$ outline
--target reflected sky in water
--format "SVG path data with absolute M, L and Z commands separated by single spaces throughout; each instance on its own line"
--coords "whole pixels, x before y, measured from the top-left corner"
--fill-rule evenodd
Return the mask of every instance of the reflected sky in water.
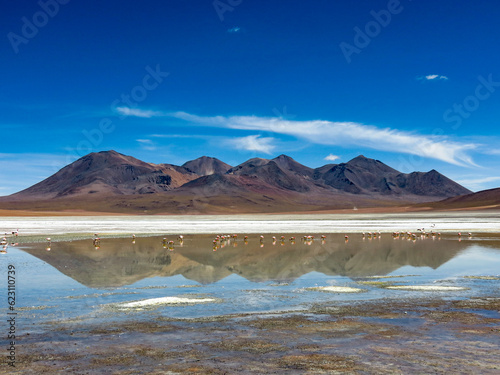
M 281 241 L 277 233 L 275 244 L 270 233 L 261 241 L 258 235 L 250 235 L 246 242 L 240 234 L 237 240 L 218 242 L 214 249 L 212 235 L 186 236 L 182 243 L 173 235 L 165 241 L 160 237 L 109 239 L 102 239 L 99 248 L 95 248 L 92 239 L 52 243 L 48 252 L 44 243 L 10 249 L 0 258 L 3 264 L 1 272 L 6 273 L 6 264 L 14 264 L 17 271 L 18 311 L 26 321 L 38 322 L 64 318 L 99 319 L 139 317 L 144 311 L 117 311 L 116 304 L 152 298 L 169 297 L 214 298 L 217 302 L 197 305 L 161 306 L 149 311 L 154 314 L 177 318 L 209 316 L 234 313 L 301 310 L 315 303 L 390 298 L 410 298 L 426 296 L 452 297 L 457 298 L 481 295 L 499 295 L 499 279 L 487 280 L 463 276 L 498 276 L 500 268 L 500 242 L 498 237 L 488 236 L 463 237 L 460 242 L 456 236 L 439 238 L 417 237 L 415 241 L 383 234 L 381 238 L 350 234 L 347 242 L 343 235 L 330 234 L 323 242 L 317 234 L 314 240 L 304 241 L 302 234 L 295 234 L 295 241 L 290 241 L 291 234 Z M 389 282 L 395 285 L 437 285 L 466 287 L 464 291 L 442 292 L 421 292 L 384 289 L 370 281 Z M 319 286 L 346 286 L 358 288 L 363 292 L 354 294 L 318 292 L 307 289 Z

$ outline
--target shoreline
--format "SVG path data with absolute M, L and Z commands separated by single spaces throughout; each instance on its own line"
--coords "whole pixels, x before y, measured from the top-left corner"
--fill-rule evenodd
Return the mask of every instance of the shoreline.
M 425 206 L 419 207 L 409 206 L 387 207 L 372 207 L 352 209 L 334 209 L 314 211 L 303 210 L 299 211 L 271 212 L 221 213 L 220 211 L 204 213 L 198 213 L 172 214 L 168 212 L 156 213 L 152 214 L 144 213 L 93 211 L 89 211 L 80 209 L 51 211 L 47 210 L 6 209 L 0 208 L 0 217 L 69 217 L 73 216 L 78 217 L 113 217 L 132 216 L 143 217 L 165 216 L 169 217 L 176 216 L 186 217 L 197 216 L 217 216 L 234 217 L 255 215 L 266 216 L 295 215 L 299 216 L 306 215 L 355 215 L 380 214 L 384 215 L 399 214 L 430 214 L 443 215 L 457 213 L 496 213 L 500 215 L 500 205 L 483 206 L 459 208 L 437 209 Z
M 500 368 L 497 352 L 500 317 L 500 300 L 498 296 L 453 300 L 436 296 L 429 298 L 368 301 L 343 304 L 319 303 L 310 306 L 304 311 L 285 314 L 247 314 L 225 315 L 199 319 L 173 319 L 150 312 L 143 312 L 133 315 L 126 322 L 83 323 L 67 321 L 42 324 L 43 330 L 21 335 L 15 374 L 29 373 L 98 371 L 103 369 L 118 374 L 145 373 L 193 374 L 254 373 L 299 374 L 311 371 L 315 373 L 329 373 L 336 372 L 382 374 L 389 373 L 497 373 Z M 58 342 L 66 345 L 53 345 Z

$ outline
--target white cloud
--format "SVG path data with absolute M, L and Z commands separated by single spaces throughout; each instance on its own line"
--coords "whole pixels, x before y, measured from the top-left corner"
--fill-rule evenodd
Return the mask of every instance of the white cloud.
M 488 184 L 492 183 L 496 181 L 500 181 L 500 177 L 492 176 L 490 177 L 469 178 L 463 179 L 456 179 L 455 181 L 473 191 L 478 191 L 483 190 L 488 188 Z M 495 185 L 493 186 L 497 186 L 499 185 Z
M 482 150 L 483 153 L 490 155 L 500 155 L 500 150 L 498 149 L 485 149 L 487 150 Z M 495 143 L 495 146 L 492 147 L 496 147 L 496 145 Z M 496 141 L 494 142 L 496 143 Z
M 116 111 L 122 115 L 127 116 L 131 116 L 145 118 L 158 117 L 162 115 L 161 112 L 154 111 L 148 110 L 143 110 L 135 108 L 123 107 L 118 107 L 117 106 Z
M 359 146 L 378 150 L 411 154 L 441 160 L 453 164 L 463 166 L 476 166 L 471 158 L 467 152 L 474 149 L 478 146 L 470 143 L 463 143 L 450 141 L 443 137 L 421 135 L 388 128 L 383 128 L 351 122 L 333 122 L 320 120 L 306 121 L 293 121 L 276 118 L 265 118 L 253 116 L 211 117 L 201 117 L 178 112 L 174 117 L 204 125 L 225 127 L 233 129 L 267 131 L 289 135 L 304 139 L 316 144 L 344 146 Z
M 330 154 L 323 159 L 329 161 L 334 161 L 339 159 L 340 157 L 336 155 Z
M 230 33 L 237 33 L 241 31 L 241 28 L 239 27 L 235 27 L 228 29 L 227 32 Z
M 170 113 L 159 113 L 155 116 L 167 116 L 182 119 L 196 125 L 218 127 L 251 131 L 270 132 L 293 136 L 317 144 L 335 146 L 351 146 L 362 147 L 384 151 L 416 155 L 439 160 L 452 164 L 462 166 L 476 166 L 468 152 L 478 148 L 478 144 L 453 141 L 444 136 L 423 135 L 406 131 L 388 128 L 384 128 L 352 122 L 336 122 L 320 120 L 302 121 L 295 121 L 278 118 L 272 118 L 252 116 L 234 116 L 228 117 L 222 116 L 206 117 L 194 115 L 184 112 L 174 112 Z M 248 145 L 253 137 L 256 143 L 262 144 L 262 140 L 267 138 L 255 138 L 259 136 L 250 136 L 247 141 Z
M 262 137 L 259 135 L 252 135 L 245 137 L 233 138 L 225 140 L 225 144 L 231 147 L 239 150 L 252 151 L 262 152 L 267 154 L 271 154 L 275 147 L 272 143 L 275 139 L 271 137 Z
M 152 140 L 148 139 L 138 139 L 135 141 L 139 142 L 142 148 L 149 151 L 153 151 L 157 149 L 157 148 Z
M 427 75 L 423 77 L 418 77 L 417 79 L 423 80 L 421 79 L 430 80 L 448 80 L 448 77 L 443 75 L 431 74 L 432 75 Z

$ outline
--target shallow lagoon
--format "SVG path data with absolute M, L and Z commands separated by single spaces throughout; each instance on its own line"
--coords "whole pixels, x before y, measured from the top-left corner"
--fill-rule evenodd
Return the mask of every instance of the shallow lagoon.
M 16 307 L 24 331 L 39 330 L 38 323 L 63 319 L 82 323 L 114 320 L 141 319 L 149 315 L 170 318 L 196 318 L 230 314 L 303 311 L 316 304 L 331 303 L 341 304 L 364 300 L 403 299 L 434 297 L 459 299 L 489 295 L 500 295 L 500 238 L 491 234 L 475 235 L 471 238 L 446 235 L 441 237 L 393 238 L 390 233 L 369 237 L 354 232 L 346 242 L 343 234 L 328 234 L 323 242 L 317 234 L 314 240 L 304 241 L 301 234 L 294 234 L 296 242 L 289 241 L 290 233 L 280 242 L 280 234 L 266 234 L 262 243 L 257 235 L 250 235 L 246 242 L 241 233 L 237 240 L 222 241 L 214 250 L 212 243 L 214 235 L 186 235 L 182 243 L 174 235 L 167 240 L 175 240 L 173 248 L 166 245 L 162 237 L 102 238 L 99 248 L 95 248 L 91 238 L 51 243 L 50 252 L 44 242 L 12 247 L 2 257 L 2 274 L 6 272 L 6 264 L 15 264 L 17 275 L 17 298 Z M 177 297 L 212 301 L 200 303 L 195 302 L 124 308 L 125 303 L 166 297 Z M 444 287 L 442 291 L 387 289 L 392 286 L 421 286 Z M 358 293 L 320 290 L 329 286 L 356 288 Z M 272 235 L 278 238 L 273 245 Z

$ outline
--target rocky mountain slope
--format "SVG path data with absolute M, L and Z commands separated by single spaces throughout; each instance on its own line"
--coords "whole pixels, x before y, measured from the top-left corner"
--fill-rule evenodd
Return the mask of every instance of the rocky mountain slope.
M 41 210 L 62 210 L 79 209 L 118 212 L 154 212 L 177 213 L 216 212 L 223 213 L 303 211 L 342 208 L 387 206 L 410 203 L 430 202 L 471 193 L 470 191 L 434 170 L 427 172 L 402 173 L 377 160 L 359 156 L 346 163 L 326 165 L 315 169 L 307 167 L 284 154 L 272 159 L 254 158 L 233 167 L 217 159 L 204 156 L 179 166 L 168 164 L 152 164 L 112 151 L 104 151 L 87 155 L 70 164 L 48 178 L 20 192 L 0 199 L 4 208 L 14 207 Z

